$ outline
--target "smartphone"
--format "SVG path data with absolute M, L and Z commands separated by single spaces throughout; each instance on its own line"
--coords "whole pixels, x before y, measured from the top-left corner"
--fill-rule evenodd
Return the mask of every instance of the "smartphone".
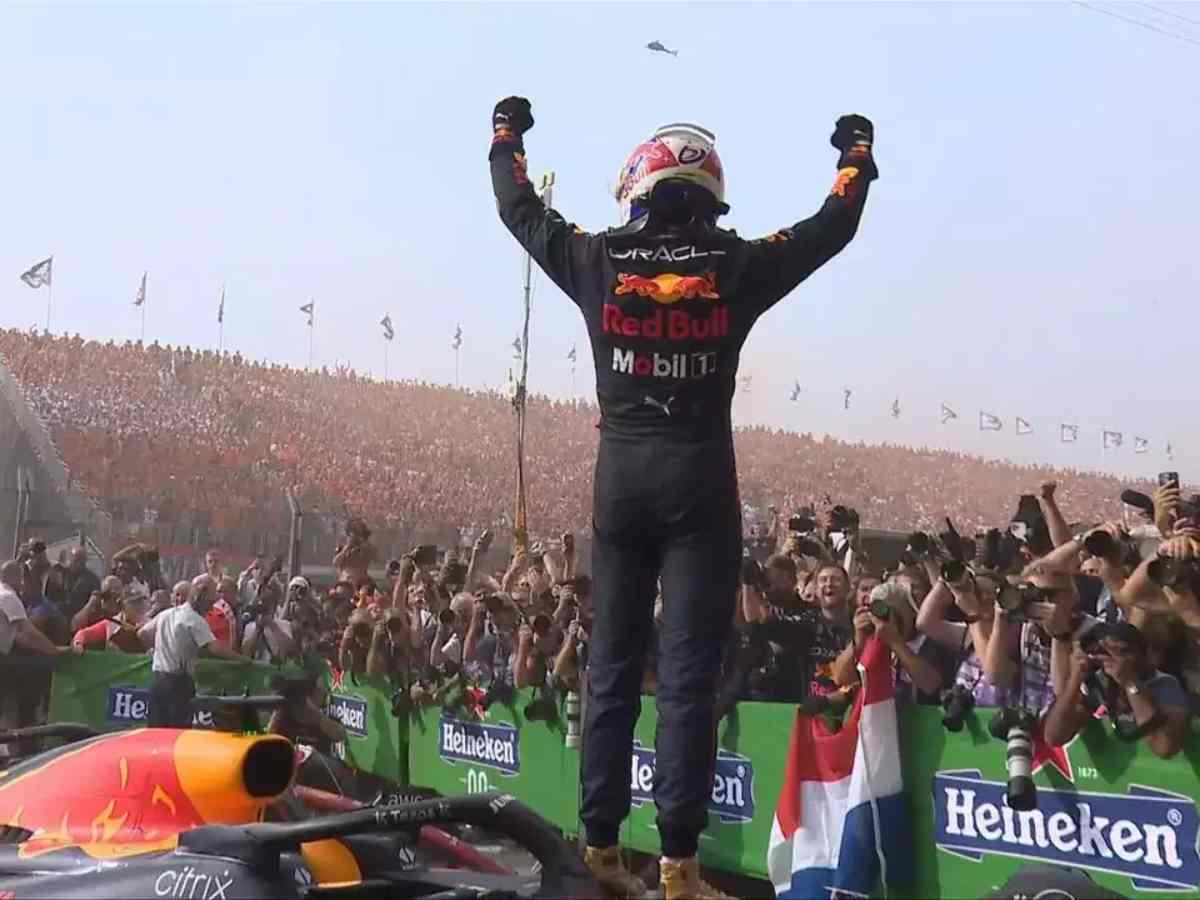
M 1158 473 L 1157 480 L 1159 487 L 1173 487 L 1177 489 L 1180 487 L 1179 473 L 1172 470 Z
M 414 563 L 418 566 L 429 566 L 436 565 L 437 561 L 437 545 L 419 545 L 414 552 Z

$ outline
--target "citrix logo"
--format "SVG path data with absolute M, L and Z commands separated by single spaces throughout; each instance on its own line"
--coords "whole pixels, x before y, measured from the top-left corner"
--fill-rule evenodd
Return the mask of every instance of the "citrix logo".
M 685 379 L 698 379 L 713 375 L 717 370 L 717 352 L 677 353 L 673 354 L 647 353 L 638 353 L 633 350 L 614 347 L 612 367 L 613 371 L 628 375 L 644 377 L 650 376 L 658 378 Z
M 157 897 L 173 898 L 173 900 L 228 900 L 227 890 L 234 885 L 235 880 L 226 868 L 220 876 L 199 872 L 191 865 L 183 867 L 182 871 L 168 870 L 159 874 L 154 883 L 154 892 Z

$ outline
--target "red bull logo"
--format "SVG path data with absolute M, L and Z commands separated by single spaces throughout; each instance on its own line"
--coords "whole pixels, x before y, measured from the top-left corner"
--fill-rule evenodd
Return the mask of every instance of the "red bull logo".
M 618 282 L 613 294 L 619 295 L 632 294 L 649 298 L 658 303 L 671 304 L 684 300 L 699 299 L 719 299 L 716 281 L 716 273 L 711 272 L 698 275 L 684 275 L 665 273 L 650 277 L 627 273 L 618 273 Z
M 729 309 L 722 305 L 714 305 L 706 316 L 695 316 L 686 310 L 674 309 L 667 310 L 659 309 L 646 318 L 625 314 L 616 304 L 605 304 L 603 308 L 602 327 L 604 332 L 625 337 L 636 337 L 674 341 L 702 340 L 726 337 L 729 333 Z

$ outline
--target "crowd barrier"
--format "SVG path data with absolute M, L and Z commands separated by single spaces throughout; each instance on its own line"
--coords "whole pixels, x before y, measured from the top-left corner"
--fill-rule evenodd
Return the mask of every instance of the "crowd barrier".
M 1094 723 L 1063 749 L 1037 746 L 1034 764 L 1039 803 L 1035 811 L 1015 813 L 1005 806 L 1005 745 L 987 735 L 987 710 L 971 714 L 962 733 L 950 734 L 941 725 L 941 710 L 918 707 L 900 712 L 903 771 L 916 856 L 916 884 L 889 897 L 977 897 L 997 887 L 1024 863 L 1049 862 L 1086 869 L 1097 882 L 1128 897 L 1197 896 L 1200 885 L 1200 819 L 1195 798 L 1200 797 L 1200 735 L 1193 733 L 1183 752 L 1172 761 L 1157 760 L 1144 745 L 1119 742 L 1101 723 Z M 569 834 L 578 833 L 579 751 L 565 745 L 565 714 L 550 722 L 524 718 L 532 694 L 522 690 L 510 704 L 494 703 L 481 718 L 432 706 L 393 716 L 390 685 L 380 680 L 328 676 L 331 711 L 349 732 L 343 754 L 355 766 L 401 784 L 413 783 L 449 794 L 502 790 L 518 797 Z M 743 702 L 722 722 L 710 806 L 710 824 L 699 853 L 708 866 L 764 879 L 766 853 L 794 715 L 792 705 Z M 65 661 L 53 680 L 51 719 L 85 722 L 105 731 L 131 726 L 145 719 L 148 658 L 92 653 Z M 660 851 L 651 792 L 655 760 L 653 745 L 656 717 L 652 698 L 647 698 L 637 725 L 630 775 L 634 808 L 621 836 L 625 845 L 651 854 Z M 197 679 L 201 691 L 239 693 L 247 681 L 253 691 L 269 682 L 271 667 L 202 662 Z

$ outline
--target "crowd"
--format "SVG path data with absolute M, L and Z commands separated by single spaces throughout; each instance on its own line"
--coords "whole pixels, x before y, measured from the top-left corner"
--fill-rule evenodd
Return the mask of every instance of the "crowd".
M 944 706 L 946 727 L 957 730 L 973 709 L 996 708 L 1040 731 L 1050 744 L 1067 743 L 1093 716 L 1111 723 L 1114 739 L 1144 742 L 1163 759 L 1179 753 L 1200 694 L 1200 497 L 1184 497 L 1172 481 L 1141 500 L 1141 522 L 1131 527 L 1110 521 L 1072 531 L 1059 505 L 1054 482 L 1022 498 L 1015 514 L 974 538 L 958 532 L 950 518 L 938 535 L 914 530 L 893 563 L 874 562 L 860 539 L 860 515 L 844 506 L 803 509 L 771 524 L 772 546 L 762 562 L 747 553 L 720 686 L 719 711 L 724 716 L 742 699 L 792 702 L 836 728 L 859 688 L 857 664 L 867 641 L 878 637 L 891 652 L 899 702 Z M 566 531 L 552 548 L 538 545 L 514 553 L 503 568 L 487 569 L 492 533 L 484 530 L 467 553 L 424 546 L 389 561 L 379 582 L 370 573 L 381 561 L 366 521 L 352 517 L 332 561 L 336 581 L 320 588 L 303 575 L 285 579 L 280 560 L 256 559 L 240 572 L 226 571 L 218 551 L 206 554 L 204 573 L 173 585 L 163 583 L 156 549 L 138 543 L 115 553 L 102 580 L 91 574 L 83 547 L 51 564 L 43 541 L 27 541 L 17 558 L 0 567 L 0 661 L 19 690 L 7 693 L 9 723 L 31 724 L 45 707 L 50 658 L 84 649 L 153 654 L 152 722 L 189 723 L 190 675 L 201 652 L 231 660 L 334 669 L 391 680 L 396 711 L 420 704 L 456 705 L 468 714 L 512 698 L 514 688 L 534 688 L 526 718 L 559 717 L 561 695 L 582 690 L 592 618 L 589 577 L 579 573 L 574 535 Z M 311 687 L 303 705 L 318 732 L 335 732 L 337 725 L 320 711 Z M 643 671 L 645 692 L 655 692 L 654 641 Z
M 0 356 L 49 430 L 77 484 L 122 521 L 172 522 L 185 515 L 202 517 L 216 532 L 242 526 L 279 531 L 280 520 L 267 514 L 280 508 L 284 488 L 292 489 L 310 511 L 352 511 L 387 529 L 406 523 L 503 528 L 515 493 L 514 465 L 501 437 L 515 432 L 512 406 L 504 394 L 403 381 L 375 382 L 348 369 L 307 371 L 242 359 L 241 355 L 129 342 L 121 344 L 0 329 Z M 1052 479 L 1069 486 L 1068 505 L 1106 519 L 1118 516 L 1120 485 L 1114 477 L 1012 465 L 960 454 L 887 445 L 851 444 L 766 428 L 748 428 L 736 435 L 742 498 L 753 508 L 791 509 L 818 503 L 827 494 L 862 511 L 872 528 L 889 530 L 928 529 L 945 513 L 972 531 L 1000 520 L 1020 486 Z M 529 520 L 581 532 L 587 528 L 598 413 L 591 404 L 529 397 L 526 463 Z

